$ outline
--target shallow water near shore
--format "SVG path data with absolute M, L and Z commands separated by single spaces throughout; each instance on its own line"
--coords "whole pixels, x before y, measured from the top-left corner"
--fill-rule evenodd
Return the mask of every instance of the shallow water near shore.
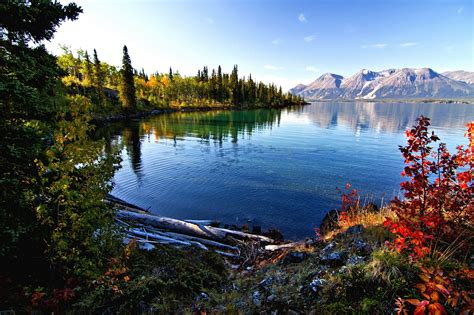
M 422 114 L 432 119 L 432 128 L 452 151 L 459 144 L 466 144 L 464 124 L 474 119 L 474 105 L 455 104 L 353 103 L 337 103 L 323 102 L 294 108 L 176 113 L 169 113 L 126 122 L 114 123 L 99 129 L 98 134 L 122 144 L 122 168 L 115 173 L 113 195 L 159 214 L 180 219 L 214 219 L 226 224 L 240 226 L 246 224 L 279 229 L 288 240 L 310 236 L 328 210 L 340 207 L 340 190 L 348 183 L 358 190 L 362 199 L 368 198 L 379 204 L 399 193 L 403 161 L 397 146 L 405 144 L 404 130 L 414 124 L 417 117 Z

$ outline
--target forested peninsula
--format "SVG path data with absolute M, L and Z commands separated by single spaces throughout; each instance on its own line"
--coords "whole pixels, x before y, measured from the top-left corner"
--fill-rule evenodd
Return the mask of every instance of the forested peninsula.
M 171 68 L 165 73 L 156 72 L 149 75 L 142 69 L 138 71 L 132 67 L 131 60 L 127 47 L 123 46 L 123 62 L 121 68 L 115 66 L 99 60 L 98 53 L 94 48 L 92 58 L 87 51 L 79 50 L 74 54 L 68 47 L 62 46 L 63 53 L 57 57 L 58 66 L 66 73 L 61 79 L 68 94 L 75 94 L 87 97 L 91 100 L 92 105 L 91 110 L 93 117 L 98 120 L 125 115 L 138 115 L 152 112 L 157 113 L 161 112 L 224 109 L 270 108 L 306 104 L 303 98 L 289 93 L 283 93 L 282 88 L 272 84 L 255 81 L 251 74 L 247 77 L 239 77 L 238 66 L 235 64 L 230 74 L 222 72 L 221 65 L 211 71 L 206 66 L 197 71 L 196 76 L 184 76 Z

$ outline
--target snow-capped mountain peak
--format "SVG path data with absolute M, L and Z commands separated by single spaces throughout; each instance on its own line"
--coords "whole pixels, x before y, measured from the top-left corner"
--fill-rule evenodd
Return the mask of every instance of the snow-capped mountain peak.
M 474 82 L 474 73 L 456 71 L 448 73 L 440 74 L 430 68 L 403 68 L 401 69 L 390 69 L 379 71 L 374 71 L 367 69 L 363 69 L 351 76 L 346 78 L 336 74 L 328 73 L 324 74 L 308 85 L 299 85 L 290 91 L 291 93 L 303 96 L 308 100 L 327 99 L 365 99 L 388 98 L 459 98 L 474 97 L 474 85 L 470 85 L 469 82 Z M 462 78 L 466 79 L 463 81 L 452 78 Z

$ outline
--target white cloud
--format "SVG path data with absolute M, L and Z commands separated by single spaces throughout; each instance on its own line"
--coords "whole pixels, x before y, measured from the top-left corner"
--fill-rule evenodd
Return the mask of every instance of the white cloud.
M 311 35 L 304 37 L 304 41 L 306 42 L 310 42 L 314 40 L 316 37 L 315 35 Z
M 214 24 L 214 20 L 212 18 L 208 17 L 204 20 L 209 24 Z
M 312 72 L 319 72 L 320 70 L 320 69 L 313 66 L 308 66 L 304 69 L 307 71 Z
M 307 22 L 305 15 L 302 13 L 300 13 L 298 17 L 298 19 L 299 21 L 305 23 L 303 22 Z
M 375 43 L 377 44 L 366 45 L 362 45 L 361 48 L 365 49 L 370 48 L 382 49 L 387 47 L 389 45 L 385 43 Z
M 405 43 L 401 43 L 400 46 L 400 47 L 405 48 L 410 47 L 417 46 L 420 44 L 417 42 L 403 42 Z
M 460 7 L 457 9 L 457 13 L 460 14 L 463 12 L 464 8 L 465 7 Z
M 271 42 L 273 45 L 277 45 L 281 43 L 283 41 L 279 38 L 275 38 L 277 39 L 272 40 L 272 42 Z
M 266 64 L 268 65 L 264 65 L 264 68 L 268 70 L 280 70 L 284 68 L 272 65 Z

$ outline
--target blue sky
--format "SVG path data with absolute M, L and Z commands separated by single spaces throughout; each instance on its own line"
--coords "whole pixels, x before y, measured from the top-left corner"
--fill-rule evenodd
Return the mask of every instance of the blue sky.
M 266 82 L 274 82 L 288 89 L 299 83 L 307 84 L 323 73 L 330 72 L 348 76 L 363 68 L 375 70 L 405 67 L 430 67 L 437 71 L 460 70 L 474 71 L 474 40 L 473 3 L 469 0 L 412 0 L 386 1 L 380 0 L 268 1 L 230 0 L 120 1 L 88 1 L 76 0 L 84 11 L 77 21 L 64 23 L 59 29 L 54 39 L 46 45 L 54 54 L 59 52 L 59 44 L 90 50 L 97 48 L 99 59 L 120 66 L 123 44 L 127 44 L 134 68 L 144 68 L 146 72 L 167 72 L 170 66 L 184 75 L 195 75 L 202 66 L 216 67 L 220 64 L 229 73 L 233 64 L 239 64 L 239 74 L 244 75 L 251 73 L 253 77 Z

